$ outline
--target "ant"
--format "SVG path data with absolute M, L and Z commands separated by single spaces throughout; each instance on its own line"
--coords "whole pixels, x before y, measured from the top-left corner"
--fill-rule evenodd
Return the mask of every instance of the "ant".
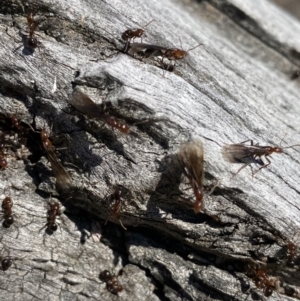
M 187 55 L 189 51 L 193 50 L 198 47 L 204 45 L 201 43 L 194 47 L 189 49 L 186 51 L 182 49 L 174 48 L 166 49 L 162 57 L 161 64 L 164 65 L 163 61 L 165 57 L 166 58 L 172 61 L 174 61 L 174 68 L 175 66 L 175 62 L 180 59 L 184 59 Z M 167 66 L 166 70 L 168 70 L 171 65 L 170 63 L 169 66 Z
M 118 282 L 117 277 L 118 276 L 114 276 L 107 270 L 105 270 L 101 272 L 99 276 L 100 280 L 106 283 L 106 287 L 109 292 L 116 295 L 123 290 L 123 289 L 122 285 Z
M 131 43 L 129 48 L 127 52 L 133 55 L 137 53 L 142 53 L 147 57 L 160 56 L 162 57 L 161 61 L 161 65 L 165 66 L 164 61 L 164 59 L 169 59 L 170 61 L 174 61 L 174 68 L 175 66 L 175 62 L 178 60 L 183 59 L 187 56 L 188 52 L 204 44 L 201 43 L 192 48 L 191 48 L 186 51 L 182 49 L 176 48 L 168 48 L 156 45 L 141 43 Z M 170 70 L 171 64 L 167 65 L 166 70 Z
M 7 271 L 11 266 L 13 262 L 13 261 L 9 256 L 5 256 L 5 257 L 0 256 L 1 266 L 1 267 L 3 271 Z
M 12 214 L 12 210 L 13 202 L 11 198 L 6 196 L 2 202 L 2 210 L 4 217 L 3 227 L 8 228 L 14 223 L 14 219 Z
M 54 202 L 56 203 L 51 204 L 48 210 L 47 221 L 46 225 L 40 229 L 40 231 L 45 228 L 47 227 L 47 231 L 51 233 L 57 231 L 58 225 L 57 227 L 56 221 L 56 217 L 61 215 L 63 213 L 60 211 L 60 207 L 58 202 Z
M 48 159 L 51 165 L 52 170 L 57 182 L 57 183 L 61 188 L 66 189 L 70 187 L 72 182 L 72 181 L 69 174 L 58 160 L 55 152 L 55 148 L 50 140 L 48 135 L 45 129 L 43 129 L 39 132 L 34 130 L 31 125 L 29 125 L 31 128 L 33 132 L 41 134 L 40 135 L 41 141 L 45 152 Z
M 291 76 L 292 81 L 293 80 L 296 79 L 300 77 L 300 69 L 299 69 L 295 71 L 294 71 Z
M 275 280 L 275 277 L 271 277 L 267 274 L 265 269 L 255 267 L 254 269 L 249 267 L 248 273 L 252 276 L 250 276 L 254 282 L 255 286 L 260 289 L 263 289 L 263 293 L 265 297 L 270 297 L 273 293 L 274 289 L 277 290 L 279 285 L 279 279 Z
M 185 175 L 189 180 L 193 190 L 196 199 L 193 205 L 195 213 L 199 213 L 204 207 L 203 200 L 204 193 L 203 192 L 203 177 L 204 173 L 203 166 L 203 160 L 204 154 L 203 149 L 203 145 L 201 141 L 197 139 L 197 140 L 182 144 L 179 151 L 179 158 Z
M 268 167 L 271 163 L 268 157 L 273 153 L 277 153 L 279 154 L 284 153 L 284 149 L 291 148 L 296 146 L 300 146 L 300 144 L 296 144 L 291 146 L 284 147 L 276 146 L 260 146 L 258 143 L 254 144 L 252 140 L 247 140 L 237 144 L 225 144 L 222 149 L 223 157 L 228 161 L 234 163 L 245 163 L 233 176 L 232 178 L 236 176 L 241 170 L 252 163 L 256 163 L 262 166 L 257 170 L 253 173 L 252 169 L 252 177 L 257 173 L 264 168 Z M 250 145 L 245 145 L 245 143 L 250 141 Z M 267 162 L 266 164 L 262 159 L 263 157 Z
M 296 265 L 295 264 L 295 258 L 297 254 L 297 248 L 295 244 L 291 242 L 288 242 L 287 247 L 287 265 L 292 266 Z
M 7 158 L 6 160 L 5 155 L 3 151 L 1 149 L 0 151 L 0 168 L 2 169 L 6 169 L 8 165 Z
M 91 100 L 88 96 L 79 90 L 75 89 L 72 94 L 72 96 L 70 102 L 78 111 L 88 116 L 88 117 L 100 119 L 109 125 L 113 128 L 115 128 L 123 133 L 128 134 L 130 130 L 130 128 L 127 124 L 123 123 L 117 119 L 108 115 L 104 114 L 104 112 L 102 108 Z
M 33 13 L 29 12 L 27 16 L 27 20 L 29 28 L 29 37 L 27 39 L 27 44 L 29 48 L 34 49 L 38 46 L 38 42 L 36 38 L 34 33 L 37 27 L 36 23 L 34 19 Z
M 122 190 L 119 188 L 117 188 L 110 197 L 110 199 L 112 202 L 111 206 L 110 206 L 113 218 L 118 219 L 123 229 L 126 230 L 127 230 L 120 219 L 120 214 L 125 202 L 124 198 L 122 196 Z
M 141 44 L 142 42 L 142 38 L 143 34 L 145 37 L 146 35 L 144 30 L 150 23 L 154 21 L 154 19 L 153 19 L 144 26 L 144 29 L 141 28 L 133 29 L 127 29 L 127 30 L 123 32 L 122 36 L 121 36 L 124 41 L 126 42 L 124 50 L 126 53 L 129 46 L 130 42 L 131 39 L 134 43 L 134 39 L 137 38 L 141 38 Z

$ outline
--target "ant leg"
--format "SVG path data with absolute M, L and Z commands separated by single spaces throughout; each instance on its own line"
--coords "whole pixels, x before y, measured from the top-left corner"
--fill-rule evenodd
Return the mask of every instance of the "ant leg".
M 128 230 L 127 229 L 123 224 L 121 220 L 119 219 L 120 224 L 124 230 Z
M 268 155 L 265 155 L 265 159 L 266 159 L 268 163 L 265 164 L 256 171 L 253 175 L 253 176 L 257 173 L 262 169 L 263 169 L 267 167 L 271 164 L 271 162 L 267 156 Z
M 252 163 L 250 162 L 251 163 L 247 163 L 242 166 L 230 179 L 230 181 L 243 169 Z
M 249 142 L 250 142 L 250 145 L 253 146 L 254 144 L 253 145 L 253 140 L 251 139 L 247 139 L 249 140 L 246 140 L 242 142 L 239 143 L 243 144 Z

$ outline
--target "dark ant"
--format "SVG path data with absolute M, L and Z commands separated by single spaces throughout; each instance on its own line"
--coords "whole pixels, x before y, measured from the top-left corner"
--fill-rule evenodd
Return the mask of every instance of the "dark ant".
M 45 226 L 40 229 L 40 231 L 45 228 L 47 227 L 47 231 L 48 231 L 51 233 L 56 232 L 58 227 L 56 221 L 56 217 L 61 215 L 60 207 L 58 202 L 54 202 L 56 203 L 51 204 L 48 210 L 47 217 L 47 222 Z
M 199 140 L 195 140 L 190 142 L 182 144 L 179 151 L 179 158 L 185 175 L 189 180 L 193 190 L 196 199 L 193 205 L 195 213 L 199 213 L 204 207 L 203 200 L 203 177 L 204 173 L 203 166 L 203 159 L 204 155 L 202 142 Z
M 126 134 L 128 134 L 130 130 L 130 127 L 126 124 L 123 123 L 117 119 L 108 115 L 104 114 L 103 109 L 95 103 L 85 94 L 79 90 L 75 89 L 72 94 L 71 100 L 70 103 L 80 112 L 89 117 L 99 119 L 103 121 L 112 127 L 117 129 L 122 132 Z
M 299 69 L 295 71 L 294 71 L 291 76 L 292 81 L 293 80 L 296 79 L 300 77 L 300 69 Z
M 222 151 L 223 157 L 228 161 L 234 163 L 245 163 L 233 176 L 232 178 L 236 176 L 241 170 L 252 163 L 257 163 L 255 164 L 263 165 L 259 169 L 254 172 L 254 174 L 252 170 L 252 176 L 253 176 L 262 169 L 265 168 L 271 164 L 271 162 L 268 157 L 273 153 L 277 153 L 279 154 L 284 153 L 284 149 L 291 148 L 296 146 L 300 146 L 300 144 L 296 144 L 291 146 L 284 147 L 276 146 L 275 147 L 271 146 L 260 146 L 258 143 L 254 144 L 252 140 L 247 140 L 237 144 L 224 144 Z M 250 145 L 245 145 L 245 143 L 250 141 Z M 262 159 L 263 157 L 267 162 L 266 164 Z
M 297 248 L 295 244 L 291 242 L 288 242 L 287 247 L 287 265 L 292 266 L 296 265 L 295 264 L 295 258 L 297 254 Z
M 14 219 L 12 214 L 12 210 L 13 202 L 11 198 L 6 196 L 2 202 L 2 210 L 4 217 L 3 227 L 8 228 L 14 223 Z
M 36 22 L 35 23 L 33 13 L 29 12 L 27 16 L 27 20 L 29 28 L 29 37 L 27 39 L 27 43 L 28 47 L 34 49 L 38 46 L 38 42 L 36 38 L 34 33 L 37 27 Z
M 118 219 L 123 229 L 126 230 L 127 230 L 120 219 L 120 214 L 125 202 L 124 198 L 122 196 L 122 190 L 119 188 L 117 188 L 110 197 L 110 201 L 112 202 L 111 206 L 110 206 L 113 218 Z
M 118 282 L 117 277 L 118 276 L 114 276 L 107 270 L 105 270 L 101 272 L 99 276 L 100 280 L 106 283 L 106 287 L 109 292 L 116 295 L 123 290 L 123 289 L 122 285 Z
M 1 266 L 1 267 L 3 271 L 7 271 L 11 266 L 13 262 L 13 261 L 9 256 L 5 256 L 5 257 L 0 256 Z
M 17 130 L 21 132 L 22 130 L 23 132 L 23 128 L 20 123 L 17 117 L 15 116 L 17 115 L 12 115 L 10 118 L 12 124 Z
M 55 152 L 55 148 L 50 140 L 48 135 L 45 129 L 43 129 L 39 132 L 34 130 L 30 124 L 29 126 L 31 127 L 32 131 L 40 134 L 41 141 L 48 160 L 49 160 L 54 175 L 56 179 L 57 183 L 62 189 L 66 189 L 70 187 L 72 182 L 72 181 L 69 174 L 58 160 Z

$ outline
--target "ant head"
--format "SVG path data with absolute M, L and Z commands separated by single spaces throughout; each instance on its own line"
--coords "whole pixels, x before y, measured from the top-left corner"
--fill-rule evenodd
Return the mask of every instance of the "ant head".
M 175 50 L 173 55 L 175 60 L 182 59 L 186 57 L 187 53 L 186 51 L 178 49 Z
M 125 31 L 122 35 L 123 36 L 121 36 L 124 41 L 125 41 L 131 37 L 133 32 L 133 31 L 129 29 Z
M 1 158 L 0 159 L 0 166 L 2 169 L 6 169 L 8 165 L 8 164 L 7 160 L 3 157 Z
M 273 150 L 273 152 L 278 153 L 283 153 L 283 149 L 280 147 L 274 147 Z
M 9 269 L 12 264 L 13 261 L 12 260 L 10 257 L 4 257 L 1 263 L 2 270 L 5 271 Z
M 40 133 L 41 139 L 41 140 L 45 142 L 46 141 L 48 140 L 48 135 L 45 129 L 42 129 Z
M 142 29 L 137 29 L 135 32 L 136 37 L 140 37 L 144 34 L 144 30 Z
M 264 295 L 267 297 L 271 296 L 273 292 L 273 288 L 271 286 L 267 286 L 264 290 Z
M 12 203 L 12 199 L 8 196 L 6 197 L 5 197 L 2 203 L 2 209 L 6 209 L 7 208 L 12 207 L 13 201 Z
M 112 274 L 107 270 L 105 270 L 101 272 L 99 276 L 100 280 L 104 282 L 106 282 L 112 278 Z

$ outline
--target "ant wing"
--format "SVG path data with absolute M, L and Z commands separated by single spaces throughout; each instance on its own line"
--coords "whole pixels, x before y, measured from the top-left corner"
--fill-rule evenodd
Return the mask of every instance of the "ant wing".
M 202 142 L 198 139 L 196 139 L 190 142 L 186 143 L 185 143 L 180 146 L 179 155 L 181 159 L 181 161 L 187 176 L 192 178 L 198 185 L 202 186 L 204 173 L 203 168 L 203 156 L 204 158 L 203 146 Z
M 47 149 L 46 151 L 47 153 L 47 157 L 51 165 L 52 170 L 55 177 L 56 177 L 57 183 L 60 187 L 64 189 L 68 189 L 71 185 L 72 182 L 70 177 L 68 173 L 58 160 L 56 155 L 52 149 Z
M 167 48 L 156 45 L 149 44 L 143 43 L 132 43 L 131 42 L 130 47 L 128 52 L 131 54 L 139 53 L 143 52 L 143 53 L 146 57 L 157 56 L 162 56 L 165 52 L 167 49 Z
M 238 144 L 225 144 L 222 149 L 222 154 L 224 159 L 229 162 L 236 163 L 242 163 L 240 162 L 247 163 L 256 160 L 252 157 L 255 155 L 255 150 L 256 148 L 252 146 L 247 146 L 241 143 Z
M 72 96 L 69 102 L 73 106 L 80 112 L 92 118 L 98 118 L 103 119 L 104 114 L 102 108 L 91 100 L 87 95 L 80 91 L 80 90 L 77 89 L 73 91 Z

